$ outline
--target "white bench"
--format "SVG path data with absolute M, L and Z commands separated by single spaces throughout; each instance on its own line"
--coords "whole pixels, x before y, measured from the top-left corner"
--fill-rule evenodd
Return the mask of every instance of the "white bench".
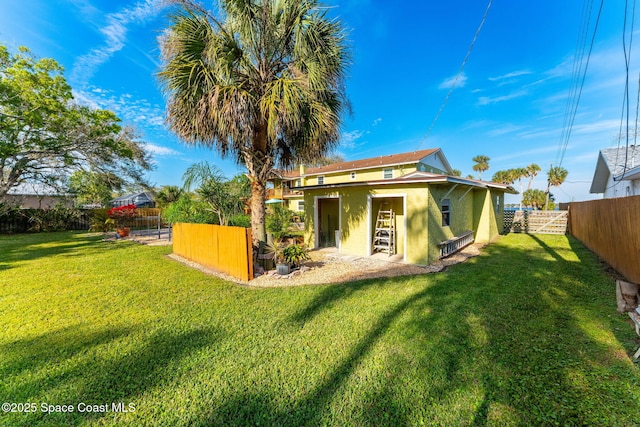
M 632 321 L 634 322 L 636 332 L 640 337 L 640 307 L 637 307 L 635 311 L 628 312 L 628 314 Z M 637 351 L 635 353 L 633 357 L 634 361 L 640 359 L 640 346 Z

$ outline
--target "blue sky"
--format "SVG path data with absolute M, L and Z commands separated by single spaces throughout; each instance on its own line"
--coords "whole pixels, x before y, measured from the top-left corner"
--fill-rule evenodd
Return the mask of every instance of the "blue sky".
M 482 177 L 489 178 L 495 171 L 537 163 L 545 169 L 560 162 L 570 172 L 566 183 L 553 191 L 558 201 L 583 200 L 600 197 L 588 193 L 599 149 L 618 146 L 626 78 L 623 42 L 625 1 L 607 1 L 603 8 L 579 104 L 564 157 L 561 153 L 569 95 L 575 78 L 575 55 L 580 33 L 586 35 L 588 52 L 600 2 L 593 2 L 592 9 L 583 9 L 583 3 L 574 0 L 494 1 L 462 73 L 437 122 L 426 135 L 456 75 L 485 12 L 488 2 L 464 0 L 449 2 L 433 1 L 331 0 L 324 3 L 348 30 L 353 59 L 346 85 L 354 114 L 345 118 L 339 152 L 348 160 L 435 147 L 442 148 L 452 167 L 471 175 L 474 155 L 483 154 L 491 157 L 490 168 Z M 155 75 L 160 67 L 158 37 L 167 26 L 169 8 L 160 0 L 24 0 L 0 2 L 0 41 L 12 49 L 25 44 L 39 57 L 53 57 L 66 68 L 65 74 L 78 101 L 115 111 L 125 122 L 136 127 L 153 155 L 157 166 L 148 178 L 157 185 L 180 185 L 182 173 L 191 164 L 205 159 L 217 164 L 230 177 L 243 169 L 209 150 L 187 146 L 170 133 L 163 124 L 165 102 Z M 630 64 L 629 91 L 631 119 L 635 120 L 639 70 L 637 42 L 628 47 L 633 21 L 629 4 L 626 34 Z M 534 182 L 534 188 L 546 188 L 543 173 Z M 590 22 L 586 31 L 581 22 Z

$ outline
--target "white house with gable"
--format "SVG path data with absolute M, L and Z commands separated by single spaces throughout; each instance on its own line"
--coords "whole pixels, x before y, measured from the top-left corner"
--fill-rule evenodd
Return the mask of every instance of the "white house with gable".
M 609 198 L 624 197 L 640 195 L 640 146 L 631 145 L 628 147 L 610 148 L 601 150 L 599 154 L 594 175 L 589 193 L 596 194 L 603 194 L 603 198 Z

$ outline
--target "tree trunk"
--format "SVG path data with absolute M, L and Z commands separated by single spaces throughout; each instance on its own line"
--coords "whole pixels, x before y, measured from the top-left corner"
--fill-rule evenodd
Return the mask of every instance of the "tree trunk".
M 260 247 L 260 242 L 266 242 L 265 210 L 265 200 L 266 192 L 265 185 L 261 180 L 256 177 L 250 177 L 251 183 L 251 219 L 252 241 L 254 248 Z
M 519 179 L 520 191 L 521 196 L 523 194 L 522 183 L 521 179 Z M 522 199 L 520 199 L 519 206 L 519 210 L 522 211 Z

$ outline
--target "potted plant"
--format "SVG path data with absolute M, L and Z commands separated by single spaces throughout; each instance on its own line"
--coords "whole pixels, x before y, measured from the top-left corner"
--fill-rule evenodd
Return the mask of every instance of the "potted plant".
M 290 270 L 290 266 L 286 259 L 284 255 L 284 250 L 287 248 L 281 243 L 275 243 L 273 244 L 269 244 L 265 246 L 265 253 L 271 256 L 276 266 L 276 270 L 278 274 L 283 275 L 289 274 Z
M 112 208 L 108 210 L 108 214 L 109 218 L 113 219 L 116 225 L 117 233 L 120 237 L 125 237 L 129 235 L 130 229 L 128 226 L 131 220 L 137 216 L 137 207 L 133 204 L 126 205 Z
M 307 248 L 302 245 L 296 244 L 292 244 L 287 246 L 282 249 L 282 256 L 285 262 L 294 267 L 299 267 L 300 263 L 305 260 L 309 259 Z

